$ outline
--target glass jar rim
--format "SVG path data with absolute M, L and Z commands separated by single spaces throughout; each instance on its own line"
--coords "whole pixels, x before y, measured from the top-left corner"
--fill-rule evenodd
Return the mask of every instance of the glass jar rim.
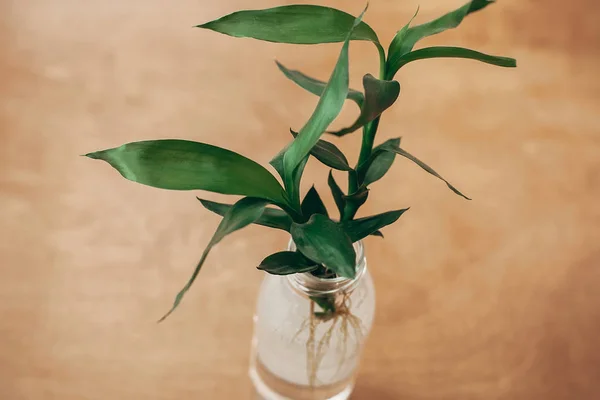
M 367 266 L 364 248 L 362 241 L 358 241 L 353 244 L 356 254 L 356 274 L 354 278 L 339 277 L 331 278 L 323 278 L 315 276 L 310 273 L 300 273 L 288 275 L 288 280 L 292 287 L 298 291 L 311 297 L 321 297 L 331 295 L 340 292 L 352 292 L 366 272 Z M 291 238 L 287 250 L 290 251 L 296 251 L 296 246 Z

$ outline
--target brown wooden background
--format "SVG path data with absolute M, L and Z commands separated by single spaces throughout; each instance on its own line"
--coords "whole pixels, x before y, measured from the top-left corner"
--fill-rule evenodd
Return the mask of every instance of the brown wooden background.
M 253 268 L 262 257 L 286 245 L 285 235 L 255 226 L 226 239 L 211 256 L 198 281 L 181 308 L 162 325 L 155 324 L 186 279 L 219 220 L 198 205 L 192 193 L 160 191 L 126 182 L 105 165 L 77 155 L 135 140 L 172 137 L 204 141 L 243 153 L 265 164 L 289 140 L 288 127 L 299 128 L 316 103 L 316 98 L 295 87 L 276 71 L 274 59 L 319 77 L 328 77 L 340 45 L 293 47 L 225 37 L 190 27 L 240 8 L 267 8 L 287 1 L 29 0 L 0 0 L 0 399 L 250 399 L 251 389 L 246 376 L 254 301 L 262 275 Z M 399 101 L 382 121 L 380 139 L 402 135 L 405 147 L 429 163 L 475 200 L 463 201 L 408 161 L 397 160 L 392 173 L 374 186 L 364 214 L 411 206 L 399 223 L 385 230 L 386 240 L 368 239 L 368 258 L 378 292 L 376 326 L 367 348 L 354 399 L 427 399 L 594 400 L 600 397 L 600 6 L 594 0 L 565 1 L 504 0 L 468 18 L 460 29 L 427 40 L 425 44 L 454 44 L 518 58 L 519 69 L 507 70 L 468 61 L 425 61 L 407 66 L 398 77 L 403 87 Z M 386 44 L 421 4 L 419 23 L 461 5 L 459 0 L 373 0 L 366 18 Z M 352 84 L 359 88 L 362 74 L 376 71 L 376 52 L 370 44 L 351 45 Z M 305 181 L 325 190 L 326 169 L 312 164 Z M 364 1 L 325 2 L 358 14 Z M 348 137 L 340 145 L 354 156 L 358 150 L 358 137 Z M 356 111 L 349 105 L 338 125 L 351 121 Z

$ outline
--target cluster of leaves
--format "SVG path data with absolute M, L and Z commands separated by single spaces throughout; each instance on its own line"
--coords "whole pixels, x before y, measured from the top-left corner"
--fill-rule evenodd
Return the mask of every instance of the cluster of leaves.
M 225 204 L 199 199 L 205 208 L 223 217 L 187 284 L 177 295 L 169 315 L 178 305 L 196 278 L 211 249 L 229 234 L 253 223 L 290 232 L 298 250 L 278 252 L 265 258 L 258 268 L 273 274 L 289 274 L 307 271 L 319 276 L 355 277 L 356 256 L 353 243 L 370 235 L 382 235 L 379 230 L 397 220 L 407 209 L 400 209 L 364 218 L 355 219 L 356 212 L 367 200 L 370 185 L 385 176 L 398 154 L 406 158 L 445 183 L 456 194 L 466 197 L 431 168 L 400 146 L 400 138 L 392 138 L 374 147 L 374 141 L 381 114 L 395 102 L 400 92 L 400 85 L 394 78 L 401 67 L 416 60 L 444 57 L 465 58 L 505 67 L 517 66 L 514 59 L 489 55 L 459 47 L 429 47 L 413 50 L 416 43 L 421 39 L 458 26 L 464 17 L 491 4 L 490 0 L 473 0 L 458 9 L 424 24 L 411 26 L 412 19 L 396 33 L 386 53 L 373 29 L 362 20 L 364 12 L 356 18 L 340 10 L 316 5 L 292 5 L 260 10 L 239 11 L 199 26 L 227 35 L 280 43 L 298 44 L 343 43 L 337 61 L 328 81 L 321 81 L 276 63 L 284 75 L 302 88 L 318 96 L 319 101 L 310 118 L 298 132 L 291 131 L 294 139 L 272 159 L 271 164 L 280 176 L 283 185 L 264 167 L 234 152 L 207 144 L 183 140 L 155 140 L 130 143 L 119 147 L 87 154 L 92 158 L 106 161 L 127 179 L 153 187 L 175 190 L 201 190 L 244 197 L 234 204 Z M 348 174 L 348 190 L 344 194 L 330 171 L 328 183 L 339 213 L 339 219 L 330 216 L 314 186 L 301 198 L 300 183 L 305 165 L 311 156 L 331 168 Z M 349 42 L 353 40 L 371 41 L 377 49 L 380 62 L 379 78 L 366 74 L 363 78 L 364 93 L 349 88 Z M 333 143 L 320 139 L 324 133 L 339 136 L 350 134 L 362 128 L 362 144 L 358 162 L 354 168 L 350 166 L 346 157 Z M 351 126 L 337 131 L 326 131 L 340 112 L 347 98 L 360 108 L 359 116 Z

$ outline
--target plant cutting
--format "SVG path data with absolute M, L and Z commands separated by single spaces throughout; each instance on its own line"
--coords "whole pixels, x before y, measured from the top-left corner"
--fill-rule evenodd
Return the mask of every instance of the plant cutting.
M 277 176 L 261 165 L 235 152 L 205 143 L 175 139 L 141 141 L 87 154 L 91 158 L 106 161 L 126 179 L 157 188 L 175 190 L 199 190 L 243 197 L 235 202 L 226 204 L 199 198 L 201 205 L 223 217 L 186 284 L 176 296 L 171 309 L 162 317 L 161 322 L 178 307 L 196 279 L 212 248 L 230 234 L 252 224 L 285 231 L 291 238 L 288 249 L 270 254 L 258 264 L 258 269 L 267 272 L 258 300 L 251 375 L 257 391 L 265 398 L 344 399 L 351 392 L 362 345 L 372 325 L 374 310 L 374 289 L 366 264 L 362 240 L 370 235 L 383 237 L 381 230 L 399 219 L 408 207 L 360 218 L 355 216 L 370 194 L 370 185 L 384 177 L 398 156 L 405 158 L 446 184 L 455 194 L 468 199 L 463 193 L 404 147 L 398 137 L 377 141 L 378 126 L 383 112 L 393 105 L 400 93 L 400 84 L 395 78 L 401 68 L 412 62 L 434 58 L 463 58 L 503 67 L 516 67 L 515 59 L 487 54 L 461 47 L 436 46 L 413 49 L 421 39 L 457 27 L 466 16 L 493 3 L 489 0 L 474 0 L 432 21 L 417 25 L 412 23 L 417 14 L 397 32 L 386 50 L 373 29 L 362 20 L 366 9 L 357 17 L 333 8 L 316 5 L 290 5 L 260 10 L 242 10 L 203 24 L 197 27 L 234 37 L 301 45 L 341 43 L 336 63 L 327 80 L 319 80 L 277 62 L 276 66 L 290 81 L 319 98 L 313 113 L 299 130 L 290 129 L 290 141 L 270 162 Z M 363 90 L 349 89 L 349 44 L 356 40 L 372 42 L 379 60 L 379 71 L 363 75 Z M 306 163 L 314 159 L 332 169 L 326 179 L 337 210 L 328 210 L 314 186 L 302 194 L 300 184 Z M 331 142 L 321 139 L 324 135 L 361 137 L 361 150 L 352 166 L 345 154 Z M 357 104 L 359 111 L 354 124 L 339 130 L 331 130 L 330 126 L 340 113 L 346 100 Z M 344 191 L 333 176 L 333 169 L 347 175 L 347 187 Z

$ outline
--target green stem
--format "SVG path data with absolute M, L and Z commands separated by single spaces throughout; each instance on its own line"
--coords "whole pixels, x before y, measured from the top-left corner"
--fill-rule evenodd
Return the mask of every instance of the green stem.
M 299 207 L 295 207 L 291 206 L 288 202 L 288 204 L 276 204 L 291 217 L 294 222 L 299 223 L 305 223 L 306 219 L 302 214 Z
M 345 216 L 344 220 L 350 221 L 354 219 L 358 210 L 358 207 L 355 206 L 350 204 L 346 204 L 344 215 Z
M 359 189 L 358 182 L 358 178 L 356 170 L 348 171 L 348 195 L 355 193 Z M 357 210 L 353 203 L 346 202 L 342 218 L 345 221 L 353 219 L 355 215 Z
M 365 171 L 361 171 L 359 167 L 366 164 L 367 160 L 370 158 L 374 144 L 374 140 L 379 124 L 380 118 L 379 116 L 363 128 L 362 143 L 359 158 L 356 166 L 356 170 L 349 171 L 348 180 L 348 195 L 355 193 L 358 189 Z M 385 52 L 382 46 L 376 43 L 379 55 L 380 66 L 379 71 L 379 79 L 385 79 L 386 71 L 386 59 Z M 353 205 L 347 205 L 344 214 L 345 219 L 352 220 L 357 212 L 357 207 Z
M 333 296 L 329 297 L 318 297 L 314 296 L 309 298 L 318 305 L 324 311 L 320 312 L 315 312 L 315 316 L 326 316 L 327 314 L 331 314 L 335 313 L 336 306 L 335 305 L 335 299 Z
M 380 66 L 379 73 L 379 78 L 383 80 L 386 74 L 386 58 L 385 51 L 381 45 L 377 43 L 377 47 L 379 55 Z
M 357 170 L 360 165 L 364 165 L 371 155 L 374 144 L 374 139 L 379 125 L 380 115 L 367 125 L 363 131 L 363 137 L 359 159 L 357 163 Z

